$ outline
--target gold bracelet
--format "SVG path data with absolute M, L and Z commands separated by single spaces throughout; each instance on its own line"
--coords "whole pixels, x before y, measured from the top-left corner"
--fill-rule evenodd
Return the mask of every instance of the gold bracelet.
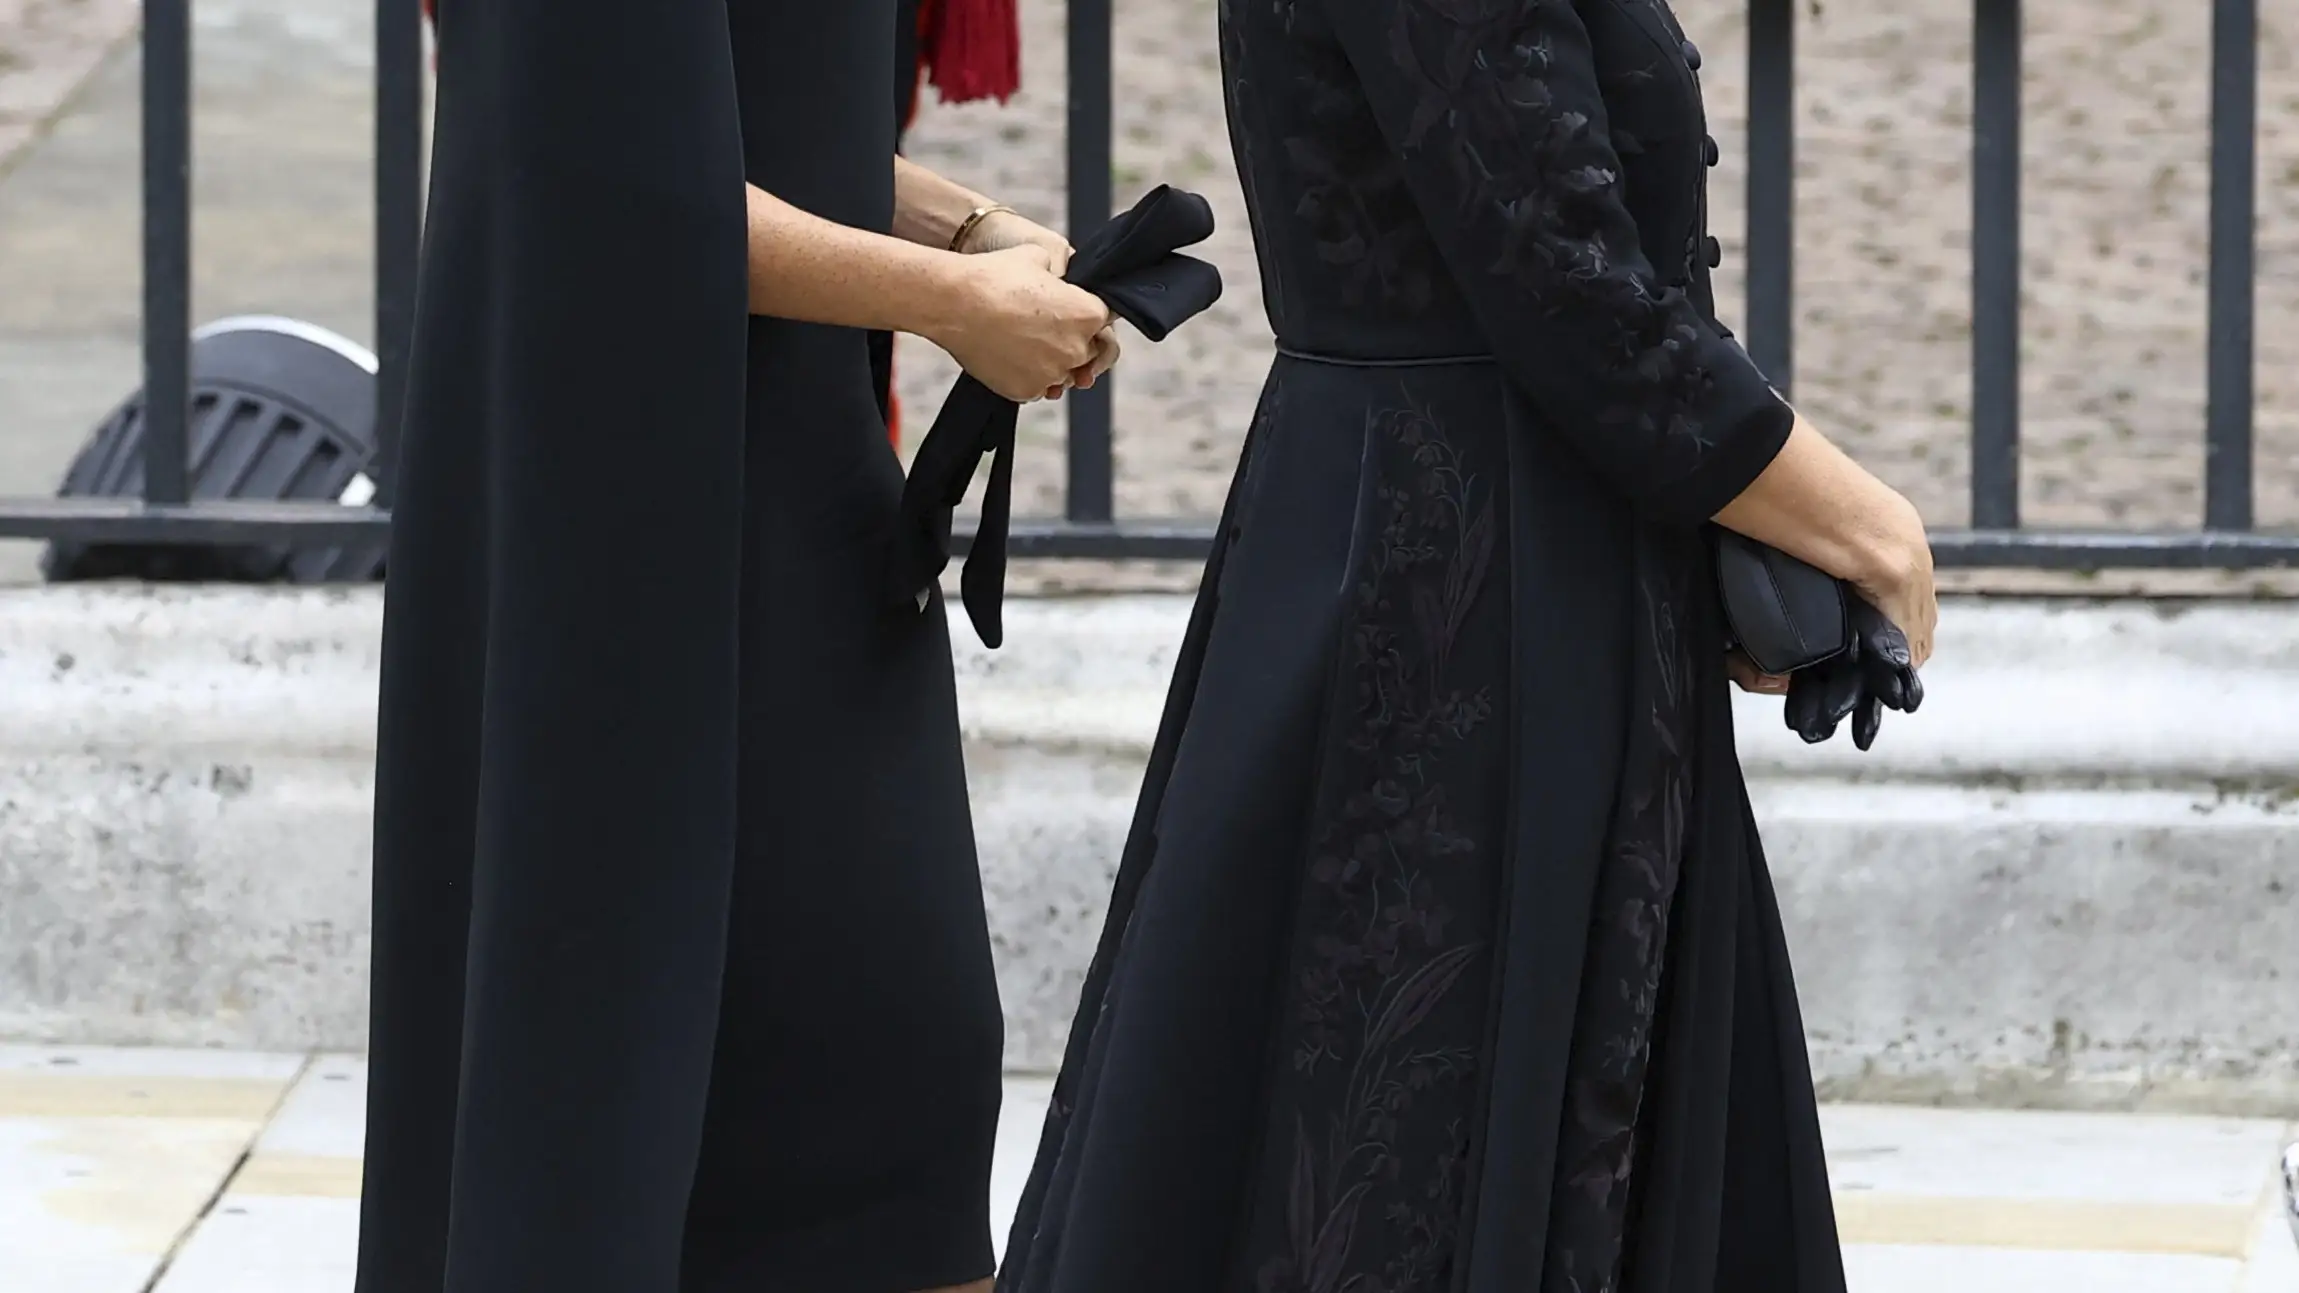
M 949 241 L 948 251 L 961 252 L 966 241 L 982 221 L 997 213 L 1014 213 L 1013 207 L 1000 203 L 991 203 L 973 209 L 959 225 Z

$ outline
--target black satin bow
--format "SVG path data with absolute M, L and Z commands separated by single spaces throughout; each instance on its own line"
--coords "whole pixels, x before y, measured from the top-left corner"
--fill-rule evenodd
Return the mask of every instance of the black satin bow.
M 914 456 L 902 497 L 895 553 L 895 583 L 904 604 L 918 604 L 949 563 L 954 510 L 961 504 L 983 455 L 995 453 L 977 532 L 961 576 L 961 599 L 983 644 L 994 649 L 1002 643 L 1002 599 L 1011 506 L 1012 469 L 1018 407 L 968 375 L 958 380 Z M 1080 241 L 1068 265 L 1065 279 L 1096 294 L 1151 341 L 1157 341 L 1219 299 L 1222 281 L 1213 265 L 1177 252 L 1212 235 L 1215 221 L 1204 197 L 1162 185 L 1130 209 Z

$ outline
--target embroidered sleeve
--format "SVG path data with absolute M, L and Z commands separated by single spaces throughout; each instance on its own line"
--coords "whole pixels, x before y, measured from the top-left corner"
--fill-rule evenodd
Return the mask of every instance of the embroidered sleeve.
M 1326 10 L 1378 121 L 1400 158 L 1422 214 L 1508 372 L 1548 421 L 1641 511 L 1660 520 L 1703 521 L 1733 498 L 1769 463 L 1787 437 L 1794 416 L 1738 346 L 1702 317 L 1682 288 L 1655 272 L 1623 197 L 1621 163 L 1612 142 L 1588 34 L 1572 0 L 1325 0 Z

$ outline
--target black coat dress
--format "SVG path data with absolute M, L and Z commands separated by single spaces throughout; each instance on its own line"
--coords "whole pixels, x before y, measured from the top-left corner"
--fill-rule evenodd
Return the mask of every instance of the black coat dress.
M 1737 763 L 1705 523 L 1778 453 L 1793 416 L 1711 312 L 1704 125 L 1695 51 L 1659 0 L 1221 0 L 1222 55 L 1231 128 L 1279 347 L 1184 646 L 1113 901 L 1000 1281 L 1002 1293 L 1391 1293 L 1452 1288 L 1471 1293 L 1842 1293 L 1844 1283 L 1802 1034 L 1778 917 Z
M 885 439 L 862 332 L 746 317 L 744 178 L 806 209 L 862 228 L 887 228 L 892 205 L 892 0 L 452 0 L 444 6 L 434 164 L 386 613 L 379 740 L 371 1088 L 358 1288 L 364 1293 L 654 1293 L 717 1289 L 881 1293 L 948 1285 L 989 1274 L 988 1170 L 1000 1089 L 1001 1027 L 970 827 L 945 619 L 885 595 L 902 472 Z

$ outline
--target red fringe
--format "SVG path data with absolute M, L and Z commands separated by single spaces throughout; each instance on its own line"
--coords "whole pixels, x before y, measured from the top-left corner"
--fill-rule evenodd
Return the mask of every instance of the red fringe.
M 919 15 L 919 55 L 942 102 L 955 103 L 992 98 L 1004 104 L 1020 86 L 1020 32 L 1015 0 L 921 0 Z

